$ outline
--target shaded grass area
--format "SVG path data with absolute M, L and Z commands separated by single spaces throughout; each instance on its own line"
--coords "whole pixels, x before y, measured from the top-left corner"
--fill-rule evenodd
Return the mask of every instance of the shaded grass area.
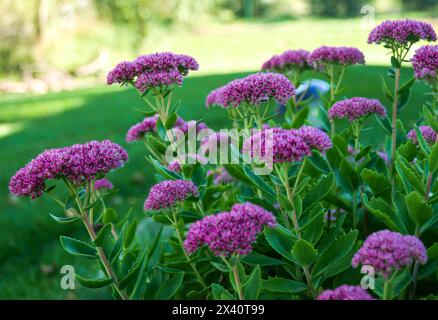
M 71 264 L 79 271 L 90 262 L 72 258 L 61 250 L 58 237 L 61 233 L 84 239 L 87 237 L 78 226 L 68 227 L 58 225 L 48 217 L 48 213 L 61 214 L 60 209 L 54 206 L 49 199 L 43 197 L 34 201 L 12 198 L 8 194 L 7 185 L 10 177 L 18 169 L 44 149 L 86 142 L 93 139 L 109 139 L 121 144 L 129 152 L 130 160 L 124 168 L 110 174 L 109 178 L 121 190 L 109 200 L 111 206 L 125 213 L 131 206 L 137 215 L 141 216 L 143 202 L 154 179 L 151 168 L 144 158 L 145 148 L 140 144 L 127 144 L 124 140 L 125 133 L 130 126 L 142 119 L 142 115 L 132 109 L 144 107 L 142 101 L 134 90 L 100 86 L 92 89 L 49 94 L 44 96 L 7 98 L 0 101 L 0 146 L 1 150 L 0 169 L 0 298 L 50 298 L 55 299 L 74 298 L 109 298 L 108 292 L 104 290 L 93 291 L 78 286 L 77 290 L 63 291 L 59 284 L 61 277 L 59 271 L 62 265 Z M 225 110 L 217 108 L 206 110 L 204 106 L 205 97 L 209 91 L 243 74 L 229 74 L 213 76 L 191 77 L 186 79 L 183 87 L 177 90 L 176 98 L 182 100 L 181 116 L 187 120 L 202 119 L 213 129 L 226 128 L 229 124 Z M 347 71 L 344 84 L 346 88 L 343 94 L 348 97 L 361 96 L 380 99 L 388 106 L 382 92 L 380 75 L 386 75 L 386 67 L 353 67 Z M 407 128 L 411 127 L 426 99 L 427 88 L 416 82 L 413 95 L 408 106 L 401 115 Z M 383 132 L 374 120 L 368 123 L 374 129 L 364 133 L 364 138 L 371 143 L 382 137 Z M 402 80 L 407 80 L 412 74 L 412 70 L 404 70 Z

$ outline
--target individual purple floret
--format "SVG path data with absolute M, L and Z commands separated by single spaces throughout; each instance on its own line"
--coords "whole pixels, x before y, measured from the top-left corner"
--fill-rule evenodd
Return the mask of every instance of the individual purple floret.
M 264 159 L 272 155 L 273 163 L 291 162 L 300 161 L 305 155 L 310 155 L 311 151 L 310 147 L 297 131 L 299 130 L 290 130 L 279 128 L 275 128 L 271 129 L 268 129 L 255 132 L 254 134 L 244 140 L 242 151 L 243 153 L 251 158 L 255 158 Z
M 192 196 L 199 196 L 197 187 L 191 181 L 187 180 L 167 180 L 154 185 L 151 189 L 148 196 L 145 201 L 144 206 L 144 210 L 158 211 L 158 210 L 170 208 Z
M 122 147 L 108 140 L 103 141 L 93 141 L 83 144 L 78 144 L 68 147 L 46 150 L 28 163 L 25 167 L 19 170 L 11 179 L 9 185 L 9 189 L 12 194 L 20 196 L 29 196 L 35 198 L 42 195 L 46 187 L 47 180 L 65 178 L 77 184 L 81 183 L 85 180 L 90 182 L 112 170 L 122 166 L 128 159 L 128 154 Z
M 292 83 L 284 75 L 272 73 L 256 73 L 242 79 L 237 79 L 227 84 L 220 92 L 221 96 L 220 100 L 223 106 L 225 107 L 229 106 L 236 107 L 243 103 L 247 103 L 253 106 L 258 106 L 262 103 L 270 100 L 274 100 L 281 104 L 285 104 L 295 93 L 295 89 Z
M 419 129 L 422 134 L 422 135 L 426 142 L 430 144 L 434 144 L 437 140 L 437 134 L 434 130 L 434 129 L 429 126 L 423 125 L 424 126 L 419 126 Z M 418 145 L 418 140 L 416 132 L 414 129 L 413 129 L 408 132 L 407 137 L 414 144 Z
M 359 49 L 352 47 L 341 47 L 321 46 L 313 51 L 309 56 L 308 63 L 318 70 L 325 69 L 324 66 L 326 64 L 332 64 L 344 66 L 359 64 L 365 64 L 365 60 L 364 55 Z
M 181 172 L 181 166 L 179 162 L 180 161 L 175 160 L 171 162 L 167 167 L 168 170 L 176 172 Z
M 234 254 L 243 255 L 249 254 L 252 250 L 252 245 L 257 239 L 258 234 L 262 232 L 264 227 L 273 228 L 277 225 L 275 218 L 273 214 L 258 206 L 248 202 L 243 204 L 234 204 L 230 212 L 224 212 L 214 215 L 207 216 L 191 225 L 184 242 L 184 247 L 187 252 L 192 253 L 205 245 L 217 256 L 227 257 Z
M 437 75 L 438 67 L 438 45 L 429 45 L 420 47 L 415 53 L 411 61 L 414 69 L 416 78 L 428 82 L 438 82 L 438 73 Z
M 264 63 L 261 68 L 264 71 L 270 71 L 283 73 L 287 73 L 294 70 L 301 72 L 307 69 L 311 69 L 311 67 L 308 63 L 308 59 L 310 52 L 306 50 L 288 50 L 279 55 L 275 55 Z
M 333 290 L 325 290 L 318 296 L 317 300 L 374 300 L 374 298 L 365 290 L 359 286 L 343 285 Z
M 315 148 L 321 152 L 324 152 L 329 149 L 333 146 L 332 142 L 328 135 L 323 131 L 315 127 L 309 126 L 303 126 L 298 129 L 298 133 L 311 148 Z
M 375 99 L 371 99 L 359 97 L 354 97 L 356 98 L 347 99 L 336 102 L 328 111 L 328 115 L 330 119 L 339 119 L 346 118 L 352 121 L 366 116 L 373 113 L 378 115 L 382 117 L 386 116 L 386 110 L 379 100 Z
M 134 125 L 129 129 L 127 133 L 125 138 L 128 143 L 140 140 L 147 132 L 155 132 L 156 130 L 156 126 L 158 118 L 157 114 L 156 116 L 147 117 L 141 122 Z
M 414 43 L 420 40 L 433 41 L 437 40 L 436 34 L 431 24 L 419 21 L 408 19 L 404 20 L 392 20 L 384 21 L 370 32 L 368 39 L 368 43 L 387 44 L 392 47 L 394 44 L 407 46 L 406 45 Z
M 422 264 L 427 263 L 427 257 L 426 250 L 421 240 L 413 236 L 404 236 L 399 233 L 387 230 L 383 230 L 371 234 L 365 241 L 361 248 L 354 256 L 352 260 L 353 267 L 357 267 L 359 264 L 366 265 L 370 265 L 374 268 L 376 272 L 381 273 L 386 279 L 391 275 L 393 271 L 398 270 L 410 265 L 414 262 L 417 261 Z
M 109 190 L 113 189 L 113 184 L 108 179 L 104 178 L 103 179 L 99 179 L 94 182 L 94 188 L 96 191 L 99 190 Z

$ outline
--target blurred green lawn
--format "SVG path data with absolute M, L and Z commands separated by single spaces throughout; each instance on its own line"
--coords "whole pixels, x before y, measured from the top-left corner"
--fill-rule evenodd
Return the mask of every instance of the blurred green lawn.
M 110 205 L 121 210 L 126 210 L 132 206 L 136 214 L 141 215 L 142 205 L 150 186 L 154 182 L 151 168 L 144 159 L 145 149 L 140 143 L 128 145 L 124 140 L 125 133 L 130 126 L 142 119 L 142 115 L 132 108 L 142 108 L 142 101 L 133 89 L 99 86 L 91 89 L 48 94 L 43 96 L 7 97 L 0 100 L 0 188 L 0 298 L 54 299 L 73 298 L 108 298 L 107 291 L 93 291 L 83 288 L 72 291 L 61 290 L 59 283 L 61 276 L 58 271 L 63 264 L 71 264 L 80 270 L 88 261 L 76 260 L 61 251 L 58 239 L 59 234 L 67 234 L 86 239 L 80 228 L 59 226 L 49 218 L 48 212 L 61 213 L 45 196 L 32 202 L 28 199 L 11 198 L 8 194 L 7 185 L 10 177 L 17 170 L 45 148 L 59 147 L 76 143 L 82 143 L 92 139 L 110 139 L 124 146 L 129 151 L 130 159 L 125 167 L 108 176 L 120 190 L 119 194 L 111 198 Z M 182 100 L 181 116 L 186 119 L 203 119 L 213 129 L 225 128 L 229 124 L 224 110 L 217 108 L 207 110 L 204 105 L 205 96 L 211 90 L 234 78 L 243 76 L 245 74 L 225 74 L 227 75 L 191 76 L 186 79 L 182 88 L 177 89 L 176 97 Z M 386 75 L 386 67 L 366 66 L 364 67 L 353 67 L 347 71 L 345 82 L 346 90 L 342 93 L 346 96 L 362 96 L 378 98 L 388 105 L 382 93 L 380 75 Z M 414 94 L 408 106 L 401 115 L 408 128 L 413 124 L 425 99 L 426 88 L 417 82 L 414 87 Z M 371 132 L 378 138 L 381 130 L 373 120 L 368 123 L 376 128 Z M 404 70 L 403 76 L 404 81 L 412 75 L 412 70 Z

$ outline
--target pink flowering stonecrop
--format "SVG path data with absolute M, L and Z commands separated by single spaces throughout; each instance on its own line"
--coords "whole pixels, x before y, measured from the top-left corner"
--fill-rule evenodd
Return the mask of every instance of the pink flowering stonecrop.
M 176 54 L 169 52 L 163 52 L 140 56 L 131 62 L 125 61 L 120 63 L 112 70 L 107 74 L 107 84 L 110 85 L 116 83 L 124 85 L 129 83 L 134 85 L 141 93 L 151 89 L 158 90 L 163 87 L 169 87 L 174 85 L 181 86 L 184 78 L 190 70 L 199 70 L 199 65 L 195 59 L 186 55 Z
M 333 146 L 332 142 L 328 135 L 323 131 L 315 127 L 309 126 L 303 126 L 298 129 L 298 134 L 303 138 L 307 145 L 318 150 L 323 153 L 329 149 Z
M 219 168 L 215 170 L 211 170 L 207 172 L 207 176 L 213 176 L 213 184 L 216 185 L 228 184 L 236 182 L 235 178 L 230 175 L 227 170 L 223 167 L 219 167 Z
M 338 119 L 347 118 L 351 122 L 358 119 L 362 118 L 371 114 L 375 114 L 385 118 L 386 114 L 386 110 L 379 100 L 375 99 L 371 99 L 359 97 L 352 98 L 343 100 L 337 102 L 329 109 L 328 113 L 329 119 Z
M 279 163 L 301 161 L 304 156 L 311 154 L 311 148 L 302 137 L 297 130 L 291 130 L 279 128 L 275 128 L 271 129 L 267 129 L 258 131 L 243 141 L 242 153 L 248 156 L 252 159 L 256 158 L 263 159 L 272 155 L 273 163 Z
M 272 73 L 256 73 L 244 78 L 234 80 L 222 87 L 212 92 L 207 99 L 207 106 L 214 105 L 218 105 L 225 108 L 230 107 L 237 107 L 242 104 L 246 103 L 252 106 L 258 106 L 263 103 L 272 100 L 274 100 L 281 104 L 285 104 L 295 93 L 295 89 L 291 81 L 284 76 L 284 75 Z
M 412 59 L 411 59 L 415 74 L 416 78 L 436 85 L 438 81 L 438 45 L 429 45 L 420 47 L 415 53 Z
M 374 300 L 374 298 L 365 290 L 359 286 L 343 285 L 333 290 L 326 290 L 321 293 L 317 298 L 317 300 Z
M 29 196 L 33 198 L 39 197 L 46 189 L 46 181 L 54 179 L 60 179 L 64 178 L 76 184 L 80 184 L 86 181 L 91 181 L 99 178 L 114 169 L 121 167 L 128 159 L 128 154 L 121 146 L 108 140 L 102 141 L 93 141 L 83 144 L 78 144 L 68 147 L 56 149 L 50 149 L 43 152 L 16 173 L 11 179 L 9 185 L 9 189 L 12 194 L 20 196 Z
M 155 185 L 151 188 L 148 196 L 145 201 L 144 206 L 144 211 L 158 211 L 164 209 L 169 209 L 173 207 L 179 203 L 193 196 L 195 197 L 199 196 L 198 189 L 194 183 L 188 180 L 166 180 Z
M 433 41 L 437 40 L 436 34 L 431 24 L 419 21 L 408 19 L 404 20 L 389 20 L 383 22 L 372 30 L 368 38 L 368 43 L 383 44 L 405 46 L 416 42 L 420 40 Z
M 94 182 L 94 188 L 96 191 L 99 190 L 109 190 L 113 189 L 113 184 L 108 179 L 102 178 L 104 179 L 99 179 Z
M 353 267 L 360 265 L 370 265 L 387 279 L 394 271 L 410 266 L 413 262 L 417 261 L 422 264 L 426 263 L 428 259 L 424 245 L 417 237 L 409 235 L 405 235 L 387 230 L 383 230 L 371 234 L 365 241 L 361 248 L 354 256 L 352 260 Z
M 277 72 L 285 74 L 295 71 L 296 72 L 303 72 L 304 70 L 311 69 L 311 67 L 308 63 L 308 59 L 310 52 L 306 50 L 287 50 L 281 54 L 273 56 L 262 65 L 261 70 L 266 71 Z
M 429 144 L 434 144 L 437 140 L 437 134 L 434 129 L 429 126 L 423 125 L 424 126 L 419 126 L 419 129 L 425 141 Z M 418 145 L 418 141 L 417 134 L 414 128 L 408 132 L 407 137 L 413 144 Z
M 243 204 L 234 204 L 229 212 L 223 212 L 213 215 L 207 216 L 191 225 L 184 242 L 184 248 L 189 253 L 193 253 L 205 245 L 217 256 L 226 257 L 234 255 L 246 255 L 251 252 L 258 235 L 262 232 L 264 227 L 275 228 L 277 224 L 273 214 L 258 206 L 248 202 Z
M 132 142 L 139 141 L 146 133 L 151 132 L 155 132 L 156 130 L 156 126 L 158 118 L 157 114 L 156 116 L 147 117 L 141 122 L 134 125 L 127 132 L 125 140 L 129 143 Z
M 327 64 L 345 66 L 360 64 L 365 64 L 365 59 L 363 53 L 359 49 L 351 47 L 341 47 L 321 46 L 313 51 L 308 58 L 308 63 L 318 70 L 325 69 L 323 65 Z

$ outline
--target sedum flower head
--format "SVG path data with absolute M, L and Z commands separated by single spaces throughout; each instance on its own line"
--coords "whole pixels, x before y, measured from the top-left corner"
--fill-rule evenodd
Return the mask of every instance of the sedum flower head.
M 437 140 L 437 134 L 434 130 L 434 129 L 429 126 L 423 125 L 424 126 L 419 126 L 419 129 L 422 134 L 422 135 L 426 142 L 430 144 L 434 144 Z M 418 140 L 416 132 L 414 129 L 413 129 L 408 132 L 407 137 L 413 143 L 417 145 L 418 145 Z
M 252 158 L 258 158 L 263 159 L 272 155 L 273 163 L 291 162 L 300 161 L 305 156 L 310 154 L 311 150 L 309 146 L 297 130 L 290 129 L 274 128 L 272 129 L 268 129 L 257 131 L 249 137 L 245 139 L 243 143 L 242 152 Z
M 328 115 L 330 119 L 337 119 L 346 118 L 351 121 L 361 118 L 373 113 L 379 115 L 383 117 L 386 116 L 386 110 L 379 100 L 375 99 L 371 99 L 360 97 L 354 97 L 356 98 L 347 99 L 336 102 L 329 110 Z
M 324 152 L 329 149 L 333 146 L 332 142 L 328 135 L 323 131 L 315 127 L 309 126 L 303 126 L 298 129 L 298 133 L 311 148 L 315 148 L 321 152 Z
M 365 290 L 359 286 L 343 285 L 333 290 L 325 290 L 318 296 L 317 300 L 374 300 L 374 298 Z
M 261 68 L 264 71 L 270 71 L 283 73 L 287 73 L 291 71 L 296 70 L 301 72 L 307 69 L 311 69 L 311 67 L 308 63 L 308 59 L 310 52 L 306 50 L 287 50 L 281 54 L 275 55 L 265 62 L 263 64 Z
M 137 89 L 142 92 L 153 89 L 167 88 L 174 85 L 179 86 L 182 84 L 184 76 L 188 74 L 190 70 L 199 70 L 199 65 L 195 59 L 189 56 L 167 52 L 161 52 L 152 54 L 144 55 L 138 57 L 133 61 L 125 61 L 120 63 L 112 70 L 107 74 L 107 83 L 110 84 L 118 83 L 123 85 L 130 83 L 134 84 Z
M 243 204 L 235 204 L 229 212 L 222 212 L 215 215 L 207 216 L 191 225 L 188 232 L 184 245 L 186 251 L 192 253 L 205 245 L 217 256 L 227 257 L 234 254 L 244 255 L 249 254 L 252 250 L 252 244 L 256 241 L 258 234 L 262 232 L 264 227 L 274 228 L 277 224 L 273 214 L 258 206 L 248 202 Z
M 158 117 L 159 116 L 155 115 L 153 116 L 144 118 L 143 121 L 132 126 L 128 131 L 125 139 L 128 143 L 137 141 L 141 139 L 147 132 L 155 132 L 156 130 L 156 126 L 158 118 Z
M 221 103 L 215 103 L 226 108 L 227 106 L 236 107 L 243 103 L 247 103 L 253 106 L 258 106 L 262 103 L 270 100 L 274 100 L 281 104 L 285 104 L 295 93 L 295 89 L 292 83 L 284 75 L 272 73 L 256 73 L 245 78 L 233 80 L 225 86 L 218 92 L 214 93 L 220 95 L 220 97 L 214 98 Z
M 364 55 L 359 49 L 352 47 L 341 47 L 325 46 L 321 46 L 313 51 L 309 56 L 308 63 L 316 69 L 324 69 L 324 64 L 331 64 L 345 66 L 353 65 L 358 64 L 365 64 L 365 60 Z
M 421 240 L 413 236 L 404 236 L 399 233 L 387 230 L 383 230 L 371 234 L 365 241 L 361 248 L 354 256 L 352 260 L 353 267 L 357 267 L 359 264 L 366 265 L 370 265 L 374 267 L 375 271 L 380 273 L 386 278 L 390 276 L 394 270 L 398 270 L 410 265 L 415 261 L 425 264 L 427 261 L 427 257 L 426 250 Z
M 97 190 L 109 190 L 113 189 L 113 184 L 108 179 L 104 178 L 103 179 L 99 179 L 94 182 L 94 189 Z
M 215 170 L 211 170 L 207 172 L 207 176 L 213 176 L 213 181 L 214 185 L 217 185 L 234 183 L 235 181 L 234 177 L 229 174 L 227 170 L 223 167 L 220 167 Z
M 114 169 L 121 167 L 128 159 L 128 154 L 121 146 L 108 140 L 103 141 L 93 141 L 83 144 L 78 144 L 68 147 L 47 150 L 43 152 L 16 173 L 11 179 L 9 185 L 9 189 L 12 194 L 20 196 L 29 196 L 33 198 L 40 197 L 46 188 L 46 180 L 65 178 L 77 184 L 87 181 L 92 181 Z
M 438 80 L 438 45 L 429 45 L 420 47 L 415 53 L 411 61 L 414 69 L 416 78 L 428 82 L 436 83 Z
M 408 19 L 404 20 L 388 20 L 381 23 L 370 32 L 368 39 L 368 43 L 383 44 L 391 46 L 395 45 L 400 46 L 400 45 L 405 46 L 409 44 L 414 43 L 420 40 L 433 41 L 437 40 L 436 34 L 431 24 L 419 21 Z
M 148 196 L 145 201 L 144 206 L 144 210 L 158 211 L 158 210 L 170 208 L 192 196 L 199 196 L 197 187 L 193 183 L 192 181 L 186 180 L 166 180 L 155 185 L 151 188 Z

